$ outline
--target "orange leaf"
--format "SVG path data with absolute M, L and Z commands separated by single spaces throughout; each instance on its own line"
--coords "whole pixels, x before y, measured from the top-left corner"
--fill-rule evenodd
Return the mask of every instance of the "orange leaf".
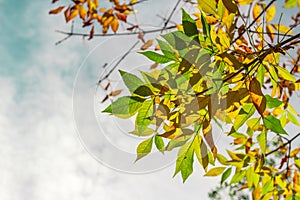
M 153 39 L 148 40 L 146 43 L 144 43 L 140 49 L 142 50 L 146 50 L 147 49 L 153 45 Z
M 84 20 L 86 18 L 87 12 L 84 6 L 82 5 L 80 5 L 79 8 L 79 14 L 81 19 Z
M 69 6 L 64 12 L 64 14 L 66 22 L 70 21 L 69 20 L 70 8 Z
M 75 18 L 79 13 L 78 9 L 73 7 L 73 9 L 71 9 L 69 14 L 67 22 Z
M 111 23 L 112 24 L 110 24 L 113 31 L 114 32 L 116 33 L 118 29 L 119 25 L 119 23 L 118 19 L 114 17 L 114 18 Z
M 259 81 L 255 78 L 254 78 L 250 81 L 249 90 L 250 96 L 252 100 L 252 101 L 260 115 L 263 117 L 263 114 L 266 108 L 266 99 L 261 90 L 261 87 Z
M 127 22 L 127 15 L 119 13 L 116 13 L 117 18 L 122 21 Z
M 94 26 L 92 26 L 90 33 L 89 39 L 87 40 L 91 40 L 94 36 Z
M 50 11 L 49 10 L 49 14 L 57 14 L 61 12 L 63 10 L 64 6 L 61 6 L 57 8 Z

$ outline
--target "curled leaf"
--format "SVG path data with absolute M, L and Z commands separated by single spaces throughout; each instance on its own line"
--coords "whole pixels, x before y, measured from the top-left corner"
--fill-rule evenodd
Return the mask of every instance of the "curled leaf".
M 57 8 L 49 11 L 49 14 L 57 14 L 61 12 L 63 10 L 64 6 L 61 6 Z

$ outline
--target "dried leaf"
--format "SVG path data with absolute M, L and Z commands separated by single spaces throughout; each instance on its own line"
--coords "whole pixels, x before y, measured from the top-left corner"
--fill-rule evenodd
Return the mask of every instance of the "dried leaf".
M 151 65 L 150 68 L 150 69 L 154 69 L 158 67 L 159 63 L 155 63 Z
M 145 43 L 144 36 L 144 34 L 141 30 L 138 35 L 138 39 L 143 40 L 141 41 Z
M 108 82 L 104 89 L 104 90 L 108 90 L 109 86 L 110 86 L 110 82 Z
M 103 103 L 107 100 L 109 96 L 107 95 L 106 94 L 105 98 L 100 102 Z
M 56 2 L 60 0 L 52 0 L 52 4 L 56 3 Z
M 122 89 L 118 90 L 116 90 L 111 92 L 109 95 L 110 96 L 115 96 L 119 95 L 122 91 Z
M 57 14 L 61 12 L 63 10 L 64 6 L 61 6 L 57 8 L 49 11 L 49 14 Z
M 274 43 L 274 31 L 273 27 L 269 24 L 267 24 L 266 27 L 267 34 L 269 37 L 272 43 L 273 41 Z
M 117 18 L 122 21 L 127 22 L 127 15 L 120 13 L 116 13 Z
M 140 49 L 142 50 L 146 50 L 153 45 L 153 39 L 148 40 L 146 43 L 145 43 L 142 45 Z
M 90 31 L 90 34 L 88 40 L 91 40 L 94 36 L 94 27 L 93 25 Z

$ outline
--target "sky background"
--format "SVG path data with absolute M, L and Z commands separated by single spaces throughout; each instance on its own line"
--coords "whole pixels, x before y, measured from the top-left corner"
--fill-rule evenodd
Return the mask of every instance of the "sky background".
M 196 163 L 193 175 L 183 184 L 180 176 L 173 177 L 174 165 L 152 173 L 144 173 L 137 175 L 119 172 L 101 164 L 97 159 L 94 152 L 103 147 L 103 142 L 95 140 L 92 146 L 84 145 L 79 136 L 91 139 L 91 133 L 98 135 L 89 125 L 104 127 L 104 132 L 114 130 L 113 125 L 122 126 L 122 121 L 107 121 L 96 114 L 101 107 L 94 98 L 94 92 L 95 85 L 102 71 L 101 67 L 104 62 L 114 60 L 135 41 L 136 37 L 122 38 L 96 38 L 90 42 L 84 41 L 79 37 L 72 38 L 55 47 L 55 43 L 65 37 L 54 30 L 69 30 L 70 24 L 66 25 L 62 15 L 54 16 L 49 16 L 48 11 L 57 6 L 52 6 L 50 1 L 18 1 L 14 0 L 8 1 L 0 0 L 0 81 L 2 97 L 0 103 L 0 158 L 0 199 L 5 200 L 87 200 L 102 199 L 111 200 L 126 199 L 163 200 L 167 199 L 180 200 L 185 199 L 194 200 L 198 199 L 205 200 L 208 192 L 212 187 L 218 184 L 218 179 L 203 177 L 203 171 Z M 143 12 L 139 14 L 144 24 L 151 24 L 162 25 L 155 14 L 159 13 L 167 17 L 176 1 L 146 1 L 140 8 Z M 144 59 L 129 56 L 120 67 L 133 71 L 141 68 Z M 82 118 L 74 118 L 73 91 L 74 82 L 80 86 L 74 89 L 81 104 L 75 108 Z M 124 148 L 127 152 L 133 153 L 135 146 L 116 141 L 117 146 Z M 96 121 L 83 120 L 90 108 L 94 108 Z M 130 140 L 128 138 L 123 140 L 137 145 L 137 140 Z M 89 109 L 79 106 L 90 105 Z M 82 119 L 82 124 L 78 123 L 78 119 Z M 103 94 L 98 94 L 101 100 Z M 148 39 L 155 36 L 146 36 Z
M 83 146 L 78 136 L 77 130 L 73 115 L 72 98 L 73 85 L 78 70 L 93 48 L 108 38 L 98 38 L 90 42 L 84 41 L 80 38 L 73 38 L 55 47 L 55 42 L 65 37 L 54 30 L 69 30 L 70 25 L 65 25 L 63 15 L 49 16 L 48 12 L 52 7 L 50 1 L 8 1 L 0 0 L 0 17 L 1 21 L 0 38 L 0 81 L 2 97 L 0 103 L 0 142 L 1 148 L 0 177 L 0 199 L 7 200 L 71 200 L 104 199 L 108 200 L 125 199 L 143 199 L 148 200 L 159 199 L 206 199 L 207 193 L 213 185 L 217 184 L 216 180 L 202 177 L 203 173 L 202 169 L 196 165 L 194 175 L 183 185 L 180 176 L 173 178 L 174 165 L 158 172 L 139 175 L 118 172 L 103 165 L 91 156 Z M 89 57 L 86 63 L 103 58 L 117 57 L 116 53 L 120 46 L 128 48 L 125 44 L 118 43 L 114 40 L 111 45 L 99 46 L 98 49 L 105 49 L 106 55 L 95 55 L 95 57 Z M 145 6 L 166 15 L 170 12 L 172 5 L 165 0 L 154 4 L 148 2 Z M 93 69 L 98 72 L 92 75 L 92 89 L 101 71 L 100 65 Z M 145 19 L 145 23 L 153 23 L 153 11 L 149 9 L 144 14 L 152 16 Z

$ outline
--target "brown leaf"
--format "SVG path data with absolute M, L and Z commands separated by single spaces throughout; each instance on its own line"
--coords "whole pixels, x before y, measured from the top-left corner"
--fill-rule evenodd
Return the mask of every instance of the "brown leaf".
M 154 50 L 156 51 L 161 50 L 159 45 L 158 44 L 156 45 Z
M 109 95 L 110 96 L 115 96 L 119 95 L 122 91 L 121 88 L 120 90 L 116 90 L 111 92 Z
M 142 50 L 146 50 L 153 45 L 153 39 L 148 40 L 146 43 L 145 43 L 142 45 L 140 49 Z
M 117 18 L 122 21 L 127 22 L 127 15 L 120 13 L 116 13 Z
M 157 63 L 155 63 L 151 65 L 150 68 L 150 69 L 154 69 L 158 67 L 159 64 Z
M 64 6 L 61 6 L 57 8 L 49 11 L 49 14 L 57 14 L 61 12 L 63 10 Z
M 125 30 L 132 31 L 135 29 L 138 28 L 138 25 L 134 25 L 134 26 L 128 28 Z
M 64 14 L 66 22 L 70 21 L 69 20 L 70 8 L 69 6 L 64 12 Z
M 94 26 L 92 26 L 88 40 L 91 40 L 94 36 Z
M 141 30 L 138 35 L 138 39 L 142 40 L 143 43 L 145 43 L 144 36 L 144 34 Z
M 52 0 L 52 4 L 56 3 L 58 0 Z

